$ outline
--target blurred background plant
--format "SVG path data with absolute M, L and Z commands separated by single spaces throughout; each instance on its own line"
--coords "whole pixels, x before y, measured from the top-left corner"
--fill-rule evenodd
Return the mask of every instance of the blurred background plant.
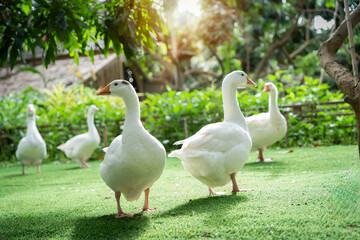
M 26 110 L 28 103 L 35 104 L 37 113 L 36 123 L 40 132 L 47 144 L 49 161 L 53 161 L 64 160 L 64 156 L 56 147 L 70 138 L 80 133 L 87 131 L 86 119 L 89 105 L 95 104 L 100 109 L 95 115 L 95 124 L 97 127 L 100 135 L 103 135 L 103 130 L 105 125 L 110 119 L 115 121 L 108 125 L 112 127 L 109 130 L 120 134 L 120 122 L 123 118 L 125 114 L 125 109 L 121 99 L 110 97 L 99 97 L 95 95 L 96 91 L 95 89 L 86 88 L 82 85 L 66 90 L 61 83 L 50 91 L 49 90 L 41 91 L 30 88 L 22 92 L 6 96 L 1 98 L 0 109 L 0 128 L 2 145 L 0 156 L 1 161 L 15 161 L 15 153 L 18 142 L 26 133 Z M 95 159 L 102 155 L 101 148 L 93 156 Z
M 48 158 L 44 161 L 67 161 L 62 153 L 56 147 L 74 135 L 87 131 L 86 119 L 88 108 L 93 103 L 101 109 L 95 114 L 95 123 L 102 139 L 101 146 L 93 154 L 92 159 L 101 159 L 104 155 L 100 148 L 105 147 L 104 136 L 105 124 L 109 144 L 121 131 L 125 114 L 125 107 L 121 99 L 112 97 L 95 96 L 96 90 L 80 85 L 68 90 L 60 84 L 51 91 L 47 90 L 43 92 L 29 88 L 23 92 L 2 97 L 0 103 L 0 122 L 1 146 L 0 160 L 3 164 L 16 161 L 14 154 L 19 141 L 26 133 L 26 110 L 27 104 L 32 103 L 37 107 L 37 126 L 48 146 Z M 313 107 L 319 103 L 342 100 L 343 96 L 337 93 L 333 93 L 327 83 L 319 84 L 319 80 L 304 76 L 304 84 L 296 87 L 283 85 L 278 79 L 289 77 L 289 71 L 279 71 L 274 74 L 269 74 L 266 78 L 278 85 L 280 110 L 288 117 L 288 136 L 270 147 L 283 147 L 312 146 L 338 144 L 352 144 L 356 143 L 355 118 L 350 109 L 342 103 L 330 105 L 322 105 L 317 108 Z M 200 91 L 196 90 L 189 92 L 178 92 L 169 88 L 162 94 L 146 94 L 146 99 L 141 102 L 141 116 L 145 127 L 164 144 L 167 150 L 174 149 L 173 142 L 185 138 L 184 123 L 186 118 L 187 133 L 190 137 L 203 126 L 211 122 L 222 121 L 223 115 L 221 90 L 212 86 Z M 257 89 L 249 87 L 238 94 L 238 100 L 245 117 L 267 111 L 268 95 L 260 91 L 266 81 L 259 80 Z M 304 105 L 298 112 L 292 105 Z M 340 108 L 345 108 L 341 115 Z

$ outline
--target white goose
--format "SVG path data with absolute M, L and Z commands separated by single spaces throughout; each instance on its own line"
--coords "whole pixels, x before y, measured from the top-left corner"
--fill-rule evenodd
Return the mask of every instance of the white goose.
M 226 76 L 222 84 L 224 116 L 224 121 L 207 125 L 202 128 L 194 135 L 184 140 L 176 142 L 175 144 L 182 144 L 182 148 L 169 153 L 169 157 L 176 157 L 180 159 L 184 167 L 197 179 L 209 187 L 209 194 L 213 195 L 217 194 L 212 190 L 213 187 L 224 186 L 231 180 L 233 188 L 232 191 L 234 193 L 247 190 L 240 190 L 237 184 L 235 177 L 239 169 L 243 167 L 250 151 L 252 145 L 250 136 L 247 128 L 245 119 L 239 107 L 237 100 L 237 88 L 244 88 L 248 85 L 257 86 L 243 71 L 234 71 Z
M 138 199 L 143 191 L 145 191 L 145 202 L 142 211 L 151 211 L 148 200 L 150 188 L 162 173 L 165 165 L 166 153 L 165 149 L 162 144 L 145 129 L 142 124 L 140 118 L 140 106 L 138 98 L 134 88 L 128 81 L 122 80 L 114 80 L 97 93 L 97 95 L 114 95 L 122 98 L 126 107 L 126 114 L 123 129 L 123 133 L 114 139 L 108 148 L 103 150 L 106 152 L 104 160 L 100 167 L 100 174 L 105 183 L 115 192 L 115 196 L 117 203 L 118 214 L 116 216 L 117 218 L 124 217 L 130 217 L 135 214 L 125 214 L 120 207 L 120 197 L 122 193 L 128 201 L 133 201 Z
M 46 145 L 37 128 L 35 119 L 36 115 L 36 111 L 33 104 L 29 104 L 27 110 L 27 128 L 26 137 L 22 138 L 17 147 L 16 156 L 19 161 L 22 165 L 22 174 L 25 175 L 24 166 L 32 166 L 37 165 L 37 173 L 40 173 L 40 164 L 45 157 L 47 152 L 46 149 Z
M 250 134 L 253 143 L 252 150 L 258 150 L 259 154 L 258 159 L 260 162 L 264 162 L 273 161 L 270 159 L 264 159 L 263 154 L 263 150 L 268 146 L 278 141 L 284 137 L 286 133 L 287 129 L 287 125 L 285 117 L 281 114 L 279 110 L 277 101 L 278 95 L 278 91 L 275 85 L 269 82 L 265 84 L 263 92 L 269 92 L 269 109 L 267 113 L 262 113 L 248 117 L 246 119 Z
M 91 156 L 94 151 L 99 145 L 100 141 L 100 137 L 96 128 L 94 124 L 94 115 L 97 110 L 99 110 L 94 104 L 89 107 L 87 119 L 88 132 L 78 135 L 70 139 L 65 143 L 56 147 L 64 152 L 66 156 L 74 161 L 82 163 L 81 167 L 91 167 L 86 162 L 89 157 Z

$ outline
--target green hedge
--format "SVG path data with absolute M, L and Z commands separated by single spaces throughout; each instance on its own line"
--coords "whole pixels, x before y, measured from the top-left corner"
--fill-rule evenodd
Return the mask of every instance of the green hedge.
M 96 90 L 78 86 L 69 90 L 65 89 L 63 85 L 59 85 L 51 91 L 39 91 L 30 88 L 20 93 L 6 96 L 1 98 L 0 107 L 0 137 L 1 143 L 0 162 L 16 162 L 15 153 L 17 144 L 26 132 L 26 108 L 28 103 L 33 103 L 37 110 L 37 126 L 47 144 L 48 154 L 46 161 L 65 161 L 64 155 L 56 147 L 70 138 L 87 130 L 86 121 L 88 106 L 94 104 L 101 109 L 95 114 L 95 124 L 98 128 L 102 139 L 101 147 L 97 149 L 91 158 L 98 159 L 104 156 L 100 148 L 104 147 L 103 134 L 103 128 L 106 124 L 109 142 L 120 134 L 125 114 L 125 107 L 121 99 L 113 97 L 95 96 Z M 183 119 L 186 118 L 189 137 L 203 126 L 223 119 L 223 113 L 221 95 L 221 90 L 210 87 L 202 91 L 178 92 L 170 90 L 162 94 L 146 94 L 146 99 L 141 102 L 141 115 L 145 127 L 164 144 L 168 151 L 175 148 L 171 145 L 176 141 L 184 138 Z M 316 118 L 300 120 L 299 114 L 288 113 L 288 146 L 299 146 L 341 144 L 356 144 L 356 124 L 354 115 L 344 116 L 333 116 L 326 109 L 322 112 L 318 112 Z M 281 83 L 276 83 L 280 94 L 279 105 L 309 102 L 313 103 L 343 99 L 343 94 L 330 92 L 328 84 L 319 85 L 317 79 L 305 77 L 305 84 L 301 86 L 284 88 Z M 268 100 L 268 95 L 260 92 L 265 82 L 260 81 L 257 89 L 251 87 L 241 91 L 238 95 L 240 106 L 245 116 L 249 116 L 267 110 Z M 272 147 L 286 147 L 285 138 L 279 142 Z M 275 81 L 277 76 L 269 75 L 269 79 Z M 343 125 L 352 126 L 344 129 Z M 287 108 L 281 108 L 282 111 L 287 111 Z M 350 109 L 345 112 L 352 113 Z

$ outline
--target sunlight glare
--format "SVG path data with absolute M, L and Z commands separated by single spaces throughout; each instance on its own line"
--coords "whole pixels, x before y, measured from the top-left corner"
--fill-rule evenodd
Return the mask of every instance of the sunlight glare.
M 201 13 L 201 9 L 200 2 L 199 0 L 179 0 L 178 3 L 178 10 L 180 13 L 183 12 L 189 12 L 195 15 L 196 17 L 200 17 Z

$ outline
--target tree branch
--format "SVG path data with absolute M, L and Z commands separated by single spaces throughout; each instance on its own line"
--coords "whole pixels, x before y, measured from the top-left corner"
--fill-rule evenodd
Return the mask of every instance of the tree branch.
M 297 55 L 301 53 L 307 46 L 318 40 L 318 38 L 313 38 L 315 39 L 308 40 L 304 42 L 301 46 L 289 55 L 290 58 L 292 59 Z
M 290 39 L 292 35 L 297 27 L 299 16 L 296 19 L 294 24 L 293 25 L 287 33 L 286 36 L 279 41 L 275 42 L 272 44 L 270 46 L 267 51 L 265 55 L 262 59 L 258 66 L 256 67 L 254 75 L 253 80 L 255 80 L 259 77 L 260 73 L 264 67 L 268 60 L 271 56 L 272 53 L 275 49 L 280 48 L 287 43 Z
M 158 61 L 163 65 L 167 72 L 173 74 L 173 71 L 172 71 L 169 63 L 165 61 L 164 60 L 164 59 L 159 56 L 151 51 L 146 47 L 144 45 L 144 50 L 153 58 Z
M 189 69 L 191 70 L 187 70 L 184 74 L 185 76 L 194 75 L 208 75 L 218 79 L 222 78 L 220 77 L 222 76 L 214 72 L 209 70 L 199 69 Z
M 303 9 L 297 8 L 298 12 L 299 11 L 310 13 L 327 12 L 333 14 L 334 14 L 334 11 L 330 9 L 323 8 L 311 9 Z M 344 19 L 341 16 L 337 15 L 336 16 L 340 21 Z
M 342 46 L 348 54 L 350 54 L 350 50 L 344 43 L 343 46 Z M 360 55 L 356 53 L 355 54 L 355 55 L 358 61 L 359 59 L 360 61 Z
M 353 35 L 352 27 L 349 14 L 349 8 L 348 1 L 346 0 L 344 0 L 344 4 L 346 16 L 346 20 L 348 33 L 349 38 L 350 52 L 352 63 L 353 73 L 355 84 L 356 86 L 359 80 L 357 64 L 355 50 Z
M 354 80 L 350 72 L 344 67 L 338 63 L 334 61 L 334 57 L 337 52 L 343 43 L 346 39 L 348 35 L 347 25 L 346 21 L 343 21 L 331 37 L 326 41 L 322 43 L 318 51 L 318 56 L 321 65 L 331 78 L 335 80 L 336 83 L 343 92 L 351 98 L 356 99 L 360 98 L 360 88 L 359 84 L 355 85 Z M 358 5 L 352 12 L 350 15 L 351 23 L 352 27 L 356 26 L 356 24 L 360 22 L 360 5 Z
M 223 63 L 223 61 L 219 55 L 217 54 L 216 49 L 215 49 L 211 46 L 209 46 L 209 48 L 212 54 L 215 56 L 219 63 L 222 70 L 222 72 L 220 76 L 221 79 L 223 77 L 225 73 L 225 69 Z
M 289 53 L 288 52 L 283 45 L 280 49 L 284 54 L 285 56 L 288 60 L 289 64 L 293 64 L 292 58 L 291 58 Z

